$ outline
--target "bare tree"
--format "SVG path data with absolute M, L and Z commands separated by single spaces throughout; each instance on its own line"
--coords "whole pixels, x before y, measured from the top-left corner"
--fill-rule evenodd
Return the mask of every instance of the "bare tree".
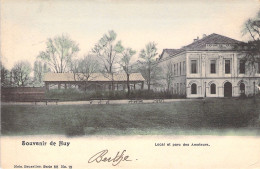
M 168 93 L 170 91 L 170 87 L 172 84 L 174 77 L 174 72 L 173 68 L 174 69 L 172 61 L 168 61 L 166 64 L 166 68 L 165 77 L 164 76 L 167 85 L 167 89 Z
M 53 71 L 57 73 L 63 73 L 69 71 L 69 67 L 72 59 L 76 54 L 79 50 L 78 44 L 72 40 L 70 39 L 68 35 L 60 35 L 62 36 L 57 36 L 52 39 L 50 37 L 47 41 L 46 46 L 47 44 L 47 48 L 45 51 L 41 51 L 39 55 L 38 54 L 38 58 L 42 59 L 44 62 L 48 63 L 48 65 L 51 69 Z
M 35 60 L 33 69 L 34 77 L 34 85 L 43 85 L 43 79 L 44 75 L 48 72 L 50 72 L 50 69 L 48 67 L 46 63 L 41 64 L 43 63 L 40 61 L 36 61 Z
M 97 57 L 101 60 L 103 67 L 102 73 L 103 71 L 104 75 L 108 75 L 109 78 L 111 73 L 112 89 L 113 91 L 114 89 L 114 85 L 113 83 L 114 79 L 114 75 L 113 77 L 116 68 L 115 67 L 116 62 L 117 64 L 118 58 L 123 51 L 124 49 L 121 43 L 121 41 L 116 41 L 117 34 L 112 30 L 107 33 L 109 34 L 104 34 L 103 36 L 94 47 L 92 50 L 93 53 L 97 55 Z
M 238 44 L 235 48 L 244 52 L 245 52 L 244 61 L 248 63 L 253 69 L 255 72 L 256 68 L 256 64 L 258 64 L 260 67 L 260 9 L 257 14 L 254 18 L 250 18 L 244 23 L 242 31 L 242 35 L 245 36 L 249 37 L 249 41 L 246 43 L 242 43 Z
M 12 76 L 14 85 L 19 87 L 23 87 L 28 85 L 30 81 L 30 74 L 32 70 L 30 63 L 27 61 L 19 61 L 21 62 L 17 62 L 14 66 L 11 71 L 12 72 Z
M 145 49 L 142 49 L 139 55 L 139 58 L 142 60 L 139 60 L 139 66 L 140 70 L 146 81 L 148 87 L 148 91 L 150 91 L 150 87 L 155 84 L 157 79 L 158 79 L 158 73 L 160 70 L 159 66 L 158 68 L 158 63 L 156 62 L 157 50 L 156 43 L 152 42 L 149 42 L 145 47 Z
M 122 56 L 120 63 L 120 64 L 122 68 L 126 74 L 127 78 L 127 82 L 128 94 L 129 97 L 130 93 L 130 85 L 129 81 L 130 73 L 131 75 L 133 69 L 131 65 L 130 66 L 130 61 L 132 57 L 132 56 L 136 54 L 136 51 L 135 51 L 130 48 L 126 48 L 122 53 L 123 58 Z
M 73 60 L 71 64 L 71 70 L 73 73 L 75 82 L 76 81 L 80 81 L 84 83 L 85 91 L 87 87 L 87 83 L 91 80 L 97 77 L 95 73 L 99 72 L 99 65 L 97 61 L 92 56 L 88 55 L 81 59 Z
M 2 87 L 6 87 L 11 86 L 10 75 L 10 71 L 5 68 L 1 61 L 0 60 L 1 74 L 1 85 Z

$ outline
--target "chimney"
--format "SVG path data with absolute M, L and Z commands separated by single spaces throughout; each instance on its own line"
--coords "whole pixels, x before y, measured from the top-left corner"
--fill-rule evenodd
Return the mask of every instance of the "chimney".
M 200 39 L 199 38 L 198 35 L 196 39 L 192 39 L 194 40 L 194 42 Z

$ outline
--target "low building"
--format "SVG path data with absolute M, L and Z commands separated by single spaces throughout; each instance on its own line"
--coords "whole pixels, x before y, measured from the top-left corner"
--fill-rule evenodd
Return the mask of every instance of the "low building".
M 49 88 L 56 88 L 60 89 L 63 88 L 65 89 L 75 87 L 82 90 L 96 90 L 94 91 L 103 90 L 108 90 L 112 89 L 112 85 L 115 90 L 125 90 L 127 87 L 127 78 L 126 74 L 122 73 L 118 74 L 113 74 L 113 77 L 111 74 L 95 73 L 88 74 L 78 73 L 47 73 L 44 77 L 44 81 L 46 89 L 49 90 Z M 139 73 L 132 73 L 129 77 L 129 82 L 132 90 L 139 89 L 143 89 L 144 84 L 144 80 L 143 76 Z
M 164 90 L 169 90 L 176 94 L 182 95 L 186 95 L 187 98 L 210 97 L 236 97 L 242 94 L 248 95 L 252 95 L 256 93 L 260 84 L 260 63 L 253 66 L 246 63 L 243 59 L 245 54 L 234 49 L 235 45 L 242 42 L 214 33 L 207 36 L 206 35 L 201 39 L 194 39 L 194 42 L 179 49 L 164 49 L 158 61 L 160 66 L 163 68 L 165 77 L 167 80 L 161 81 L 164 85 Z M 172 75 L 167 77 L 170 72 Z

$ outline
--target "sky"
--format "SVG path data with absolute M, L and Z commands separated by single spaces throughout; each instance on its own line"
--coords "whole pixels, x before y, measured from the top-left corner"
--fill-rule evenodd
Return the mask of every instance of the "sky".
M 144 48 L 147 43 L 154 41 L 157 45 L 159 54 L 166 48 L 178 48 L 191 43 L 197 37 L 201 38 L 204 34 L 208 35 L 214 33 L 245 41 L 247 40 L 241 33 L 242 26 L 246 19 L 254 16 L 260 8 L 260 2 L 257 0 L 162 0 L 160 1 L 154 0 L 85 0 L 6 0 L 1 0 L 1 59 L 6 68 L 11 69 L 16 62 L 24 60 L 29 61 L 32 65 L 40 51 L 46 50 L 46 40 L 62 34 L 68 34 L 72 40 L 76 41 L 79 45 L 80 51 L 76 56 L 80 58 L 89 53 L 94 46 L 102 36 L 110 30 L 114 30 L 117 34 L 117 40 L 121 40 L 124 47 L 130 47 L 137 51 L 135 58 L 137 58 L 140 50 Z

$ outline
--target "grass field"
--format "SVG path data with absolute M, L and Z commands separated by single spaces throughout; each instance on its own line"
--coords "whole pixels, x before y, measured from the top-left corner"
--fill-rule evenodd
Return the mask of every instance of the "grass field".
M 79 135 L 177 135 L 181 134 L 190 135 L 204 134 L 215 135 L 260 135 L 260 100 L 246 99 L 242 100 L 234 99 L 209 99 L 205 100 L 185 101 L 180 102 L 149 104 L 131 104 L 97 105 L 6 105 L 1 105 L 2 135 L 34 135 L 59 134 L 72 136 Z

